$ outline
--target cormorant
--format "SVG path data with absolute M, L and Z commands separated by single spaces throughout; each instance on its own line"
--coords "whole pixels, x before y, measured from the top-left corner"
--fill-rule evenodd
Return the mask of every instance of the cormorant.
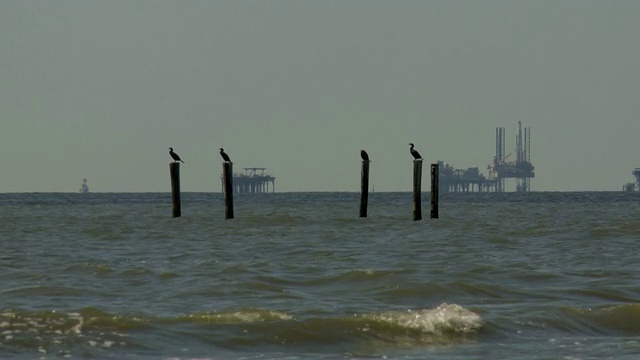
M 225 162 L 227 162 L 231 163 L 230 157 L 224 152 L 223 148 L 220 148 L 220 154 L 222 158 L 223 158 Z
M 172 147 L 168 148 L 170 149 L 169 153 L 175 163 L 179 161 L 183 163 L 185 162 L 180 159 L 180 157 L 174 152 Z
M 419 160 L 417 159 L 422 160 L 422 158 L 420 154 L 417 150 L 414 149 L 414 145 L 413 143 L 409 143 L 410 147 L 410 152 L 414 159 Z
M 363 161 L 370 161 L 369 157 L 366 151 L 365 150 L 361 150 L 360 154 Z

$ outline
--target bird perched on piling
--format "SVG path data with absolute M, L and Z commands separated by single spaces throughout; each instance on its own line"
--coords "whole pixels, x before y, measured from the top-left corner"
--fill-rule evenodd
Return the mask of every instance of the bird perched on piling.
M 363 161 L 365 161 L 369 162 L 370 160 L 368 155 L 366 151 L 365 150 L 361 150 L 360 154 Z
M 414 149 L 414 145 L 413 143 L 409 143 L 410 147 L 410 152 L 412 156 L 413 156 L 415 160 L 423 160 L 420 154 L 417 150 Z
M 172 147 L 170 147 L 169 150 L 170 150 L 169 153 L 172 158 L 174 161 L 175 162 L 180 162 L 184 163 L 178 155 L 174 152 Z
M 231 163 L 230 157 L 225 153 L 223 148 L 220 148 L 220 154 L 224 161 L 227 162 Z

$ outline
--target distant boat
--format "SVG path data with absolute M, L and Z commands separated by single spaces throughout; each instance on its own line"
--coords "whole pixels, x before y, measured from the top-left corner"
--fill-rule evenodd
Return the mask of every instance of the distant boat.
M 80 189 L 79 190 L 80 193 L 87 193 L 89 192 L 89 188 L 87 184 L 87 178 L 83 179 L 83 184 L 82 184 Z

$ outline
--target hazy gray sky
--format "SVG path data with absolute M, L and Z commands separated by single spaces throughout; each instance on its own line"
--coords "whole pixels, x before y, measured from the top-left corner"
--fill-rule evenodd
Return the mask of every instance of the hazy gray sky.
M 77 191 L 85 177 L 92 191 L 170 191 L 168 146 L 172 146 L 186 162 L 181 168 L 182 191 L 220 191 L 221 159 L 216 151 L 223 146 L 234 161 L 235 171 L 245 167 L 266 167 L 275 175 L 277 191 L 359 191 L 361 147 L 372 156 L 371 181 L 377 191 L 411 191 L 412 164 L 407 143 L 412 141 L 428 163 L 442 160 L 458 168 L 478 166 L 483 173 L 495 154 L 495 127 L 506 127 L 507 153 L 514 151 L 518 120 L 531 129 L 531 159 L 537 173 L 531 184 L 532 191 L 617 190 L 634 179 L 631 173 L 639 164 L 640 117 L 640 1 L 559 0 L 325 1 L 173 1 L 163 0 L 53 1 L 7 0 L 0 2 L 0 167 L 0 192 Z

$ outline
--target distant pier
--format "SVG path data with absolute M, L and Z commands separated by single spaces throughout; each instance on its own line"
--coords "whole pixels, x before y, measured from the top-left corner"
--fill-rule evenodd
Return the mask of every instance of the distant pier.
M 499 191 L 498 183 L 499 179 L 490 179 L 481 174 L 478 167 L 474 167 L 466 169 L 456 169 L 452 166 L 441 161 L 438 162 L 440 182 L 439 191 L 441 193 L 456 192 L 495 192 Z
M 275 192 L 275 177 L 265 172 L 268 168 L 253 167 L 249 168 L 243 168 L 244 173 L 233 173 L 233 185 L 234 193 L 262 193 Z M 224 188 L 224 177 L 221 176 L 222 187 Z M 271 190 L 268 186 L 271 185 Z

